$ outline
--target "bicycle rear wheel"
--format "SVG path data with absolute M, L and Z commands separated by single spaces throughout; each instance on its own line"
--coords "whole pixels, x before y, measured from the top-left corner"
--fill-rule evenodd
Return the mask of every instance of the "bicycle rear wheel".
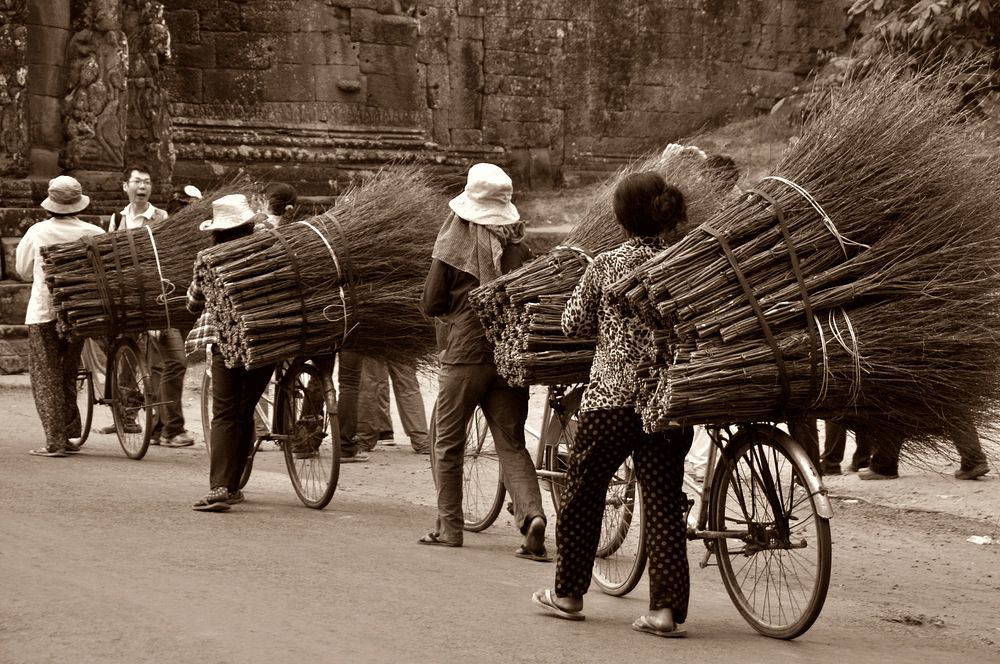
M 709 530 L 740 533 L 739 538 L 713 540 L 721 574 L 727 591 L 740 613 L 756 631 L 773 638 L 792 639 L 806 632 L 821 612 L 829 586 L 832 554 L 829 521 L 819 516 L 814 499 L 805 488 L 805 471 L 787 450 L 794 442 L 786 433 L 769 426 L 750 426 L 739 431 L 724 452 L 716 468 L 709 508 Z
M 493 524 L 501 511 L 506 493 L 503 482 L 501 466 L 493 438 L 481 409 L 477 406 L 468 426 L 465 452 L 463 462 L 463 497 L 464 529 L 473 532 L 480 532 Z
M 329 503 L 335 491 L 339 476 L 340 460 L 339 441 L 334 439 L 331 419 L 324 395 L 323 375 L 316 366 L 297 358 L 283 376 L 278 388 L 275 418 L 275 432 L 283 442 L 282 447 L 286 465 L 294 490 L 303 504 L 314 509 L 321 509 Z
M 634 589 L 642 577 L 647 560 L 645 541 L 645 526 L 642 509 L 642 494 L 630 457 L 616 472 L 608 486 L 602 520 L 601 534 L 593 568 L 593 580 L 604 593 L 614 596 L 623 596 Z
M 89 371 L 81 369 L 77 374 L 76 389 L 77 399 L 76 403 L 80 418 L 80 433 L 78 437 L 77 445 L 81 446 L 87 441 L 92 423 L 94 402 L 94 395 L 93 378 Z
M 153 419 L 152 396 L 148 369 L 135 341 L 127 337 L 118 340 L 113 353 L 111 380 L 113 417 L 119 441 L 124 452 L 129 458 L 138 460 L 144 457 L 148 449 Z

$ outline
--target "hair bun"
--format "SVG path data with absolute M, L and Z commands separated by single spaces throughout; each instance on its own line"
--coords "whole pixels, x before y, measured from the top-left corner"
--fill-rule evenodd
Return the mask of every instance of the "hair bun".
M 671 187 L 666 188 L 651 201 L 651 205 L 656 214 L 664 218 L 671 218 L 683 210 L 683 200 L 676 194 L 680 193 Z

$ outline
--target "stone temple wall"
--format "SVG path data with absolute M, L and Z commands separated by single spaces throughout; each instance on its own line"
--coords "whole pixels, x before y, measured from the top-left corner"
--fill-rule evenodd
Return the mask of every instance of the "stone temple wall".
M 834 48 L 843 38 L 845 0 L 174 0 L 166 10 L 174 56 L 167 72 L 177 154 L 176 179 L 198 182 L 216 177 L 238 164 L 252 163 L 255 170 L 301 184 L 306 193 L 330 194 L 331 183 L 399 155 L 415 155 L 458 170 L 474 160 L 489 159 L 508 165 L 520 187 L 547 188 L 605 175 L 630 158 L 712 123 L 766 109 L 811 70 L 818 50 Z

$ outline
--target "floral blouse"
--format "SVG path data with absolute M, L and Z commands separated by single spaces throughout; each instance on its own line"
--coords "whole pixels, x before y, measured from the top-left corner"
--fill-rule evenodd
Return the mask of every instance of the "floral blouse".
M 582 398 L 580 410 L 590 410 L 635 407 L 640 384 L 634 368 L 644 357 L 643 349 L 650 343 L 651 329 L 636 317 L 623 317 L 617 308 L 609 306 L 604 291 L 608 287 L 630 273 L 665 248 L 664 242 L 658 237 L 633 237 L 615 249 L 598 255 L 588 267 L 567 303 L 561 319 L 562 332 L 571 337 L 597 336 L 596 348 L 588 385 Z

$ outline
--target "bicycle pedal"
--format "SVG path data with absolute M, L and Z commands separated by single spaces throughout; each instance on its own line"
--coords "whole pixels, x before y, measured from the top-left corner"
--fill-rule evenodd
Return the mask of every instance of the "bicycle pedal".
M 708 546 L 705 553 L 703 557 L 699 563 L 699 568 L 703 569 L 711 565 L 710 560 L 714 552 L 712 546 Z

